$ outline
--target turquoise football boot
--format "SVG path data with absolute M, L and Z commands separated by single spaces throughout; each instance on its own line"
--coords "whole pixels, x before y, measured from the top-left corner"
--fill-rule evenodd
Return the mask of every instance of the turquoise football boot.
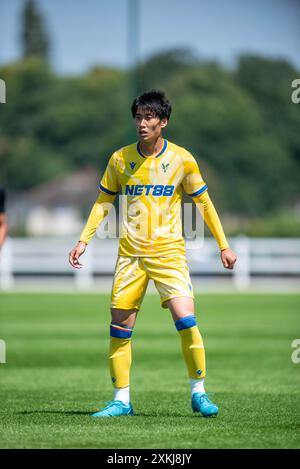
M 103 417 L 126 416 L 133 416 L 134 414 L 133 408 L 131 404 L 125 405 L 122 401 L 118 400 L 112 400 L 114 401 L 109 401 L 105 403 L 108 405 L 98 412 L 91 414 L 92 417 L 100 418 Z
M 210 401 L 210 400 L 207 393 L 194 393 L 192 397 L 192 408 L 193 412 L 197 412 L 201 413 L 203 417 L 208 417 L 217 416 L 218 412 L 218 407 Z

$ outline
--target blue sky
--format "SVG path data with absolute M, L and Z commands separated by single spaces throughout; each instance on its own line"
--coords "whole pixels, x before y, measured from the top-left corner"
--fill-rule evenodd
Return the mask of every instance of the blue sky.
M 300 70 L 300 0 L 140 0 L 140 13 L 139 28 L 140 32 L 139 57 L 144 58 L 160 50 L 181 46 L 192 48 L 200 57 L 217 59 L 226 65 L 232 66 L 238 54 L 245 52 L 258 53 L 266 56 L 287 58 Z M 54 69 L 60 74 L 80 74 L 97 63 L 125 68 L 129 62 L 127 42 L 127 12 L 128 0 L 36 0 L 45 17 L 52 42 L 52 52 L 51 59 Z M 25 0 L 0 0 L 0 64 L 14 60 L 20 56 L 20 14 Z

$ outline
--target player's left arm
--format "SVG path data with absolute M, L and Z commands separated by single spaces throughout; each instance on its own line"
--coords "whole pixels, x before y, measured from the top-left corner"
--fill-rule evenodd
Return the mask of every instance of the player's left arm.
M 221 223 L 215 208 L 208 194 L 208 188 L 202 177 L 199 167 L 196 160 L 191 154 L 187 152 L 184 157 L 184 177 L 182 183 L 183 188 L 186 193 L 192 197 L 204 220 L 218 244 L 220 251 L 220 256 L 224 267 L 232 270 L 237 259 L 236 255 L 229 246 Z
M 210 197 L 207 189 L 199 195 L 193 197 L 193 199 L 204 220 L 219 246 L 220 250 L 220 256 L 224 267 L 228 269 L 233 269 L 235 263 L 237 259 L 236 255 L 230 248 L 228 243 L 220 220 L 216 210 Z

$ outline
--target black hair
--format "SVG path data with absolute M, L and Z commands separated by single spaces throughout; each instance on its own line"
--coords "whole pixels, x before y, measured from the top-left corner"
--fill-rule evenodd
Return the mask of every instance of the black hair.
M 153 89 L 135 98 L 132 104 L 131 108 L 132 116 L 135 117 L 137 110 L 138 106 L 144 107 L 148 110 L 150 110 L 154 115 L 160 119 L 167 118 L 169 121 L 172 110 L 171 105 L 169 101 L 166 97 L 164 91 Z

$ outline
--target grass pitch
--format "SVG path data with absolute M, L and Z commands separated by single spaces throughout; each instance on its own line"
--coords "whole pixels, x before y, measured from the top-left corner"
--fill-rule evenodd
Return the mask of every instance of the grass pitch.
M 198 323 L 205 343 L 208 369 L 206 390 L 214 393 L 213 400 L 219 405 L 220 413 L 217 419 L 205 419 L 191 412 L 188 378 L 181 353 L 180 340 L 168 311 L 161 309 L 158 296 L 150 295 L 146 296 L 133 333 L 133 363 L 131 375 L 132 401 L 136 416 L 97 420 L 88 415 L 100 408 L 112 395 L 107 359 L 109 340 L 109 295 L 17 294 L 1 294 L 0 299 L 0 338 L 6 340 L 7 364 L 0 364 L 0 383 L 1 401 L 0 414 L 0 448 L 300 448 L 300 365 L 292 362 L 292 341 L 300 336 L 300 295 L 202 295 L 196 297 Z

